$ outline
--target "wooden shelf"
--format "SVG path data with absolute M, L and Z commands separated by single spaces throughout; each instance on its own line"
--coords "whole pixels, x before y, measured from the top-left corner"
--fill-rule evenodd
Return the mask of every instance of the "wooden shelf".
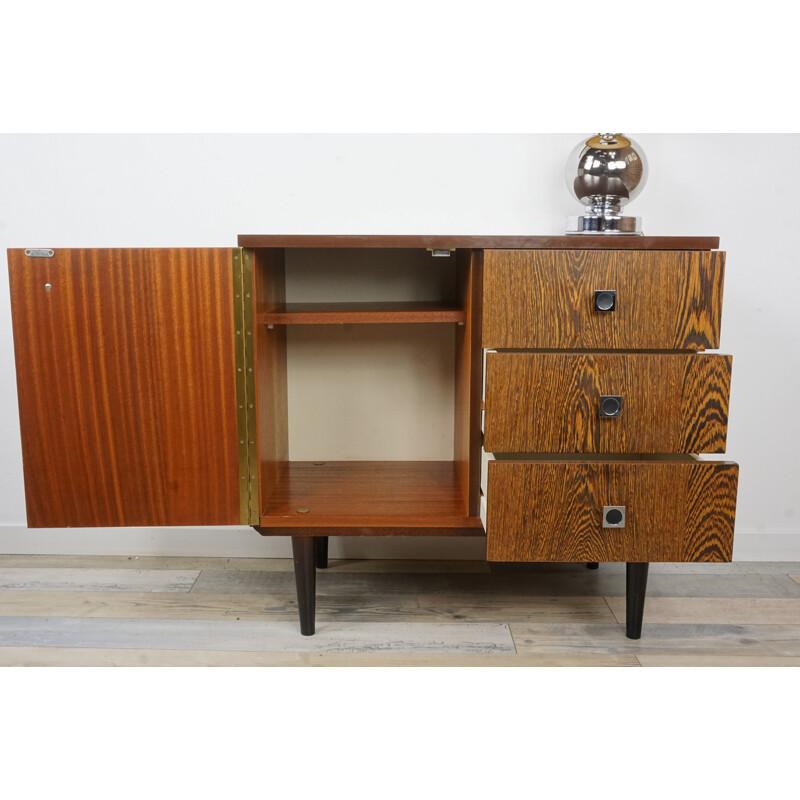
M 430 533 L 431 529 L 441 529 L 437 535 L 483 535 L 480 518 L 468 516 L 454 462 L 354 461 L 332 462 L 287 462 L 275 488 L 262 511 L 260 527 L 268 533 L 277 533 L 277 529 L 292 529 L 289 533 L 299 533 L 297 529 L 331 528 L 351 535 L 377 528 L 407 535 Z M 320 531 L 320 535 L 328 535 L 330 531 Z
M 262 313 L 259 319 L 262 324 L 340 324 L 349 323 L 364 324 L 387 323 L 454 323 L 466 321 L 466 312 L 462 309 L 433 302 L 377 302 L 375 303 L 287 303 L 276 306 Z

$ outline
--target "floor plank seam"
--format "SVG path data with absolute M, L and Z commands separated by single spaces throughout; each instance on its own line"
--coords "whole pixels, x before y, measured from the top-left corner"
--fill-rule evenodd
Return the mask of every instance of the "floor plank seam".
M 514 652 L 514 654 L 519 654 L 519 649 L 518 651 L 516 640 L 514 636 L 512 624 L 507 621 L 503 624 L 505 624 L 509 632 Z
M 609 601 L 609 596 L 603 595 L 603 600 L 606 606 L 609 610 L 611 614 L 613 619 L 619 624 L 623 622 L 617 617 L 611 604 Z

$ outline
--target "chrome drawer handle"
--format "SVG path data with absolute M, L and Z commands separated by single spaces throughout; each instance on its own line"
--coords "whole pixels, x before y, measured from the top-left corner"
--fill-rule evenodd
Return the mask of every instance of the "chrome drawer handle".
M 600 395 L 599 416 L 602 418 L 615 418 L 621 416 L 623 399 L 622 396 L 604 395 Z
M 616 290 L 594 290 L 594 310 L 598 312 L 613 312 L 616 308 Z
M 626 506 L 603 506 L 602 528 L 624 528 L 625 524 Z

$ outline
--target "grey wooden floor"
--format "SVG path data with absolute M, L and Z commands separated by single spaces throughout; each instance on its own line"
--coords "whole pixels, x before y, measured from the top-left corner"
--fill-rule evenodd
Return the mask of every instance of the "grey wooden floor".
M 283 559 L 241 559 L 79 556 L 0 556 L 0 666 L 38 665 L 473 666 L 684 666 L 800 665 L 800 563 L 744 562 L 721 565 L 651 565 L 642 640 L 630 641 L 624 635 L 624 565 L 608 564 L 593 572 L 580 565 L 539 565 L 490 571 L 484 562 L 382 561 L 335 561 L 317 576 L 317 636 L 299 635 L 291 560 Z

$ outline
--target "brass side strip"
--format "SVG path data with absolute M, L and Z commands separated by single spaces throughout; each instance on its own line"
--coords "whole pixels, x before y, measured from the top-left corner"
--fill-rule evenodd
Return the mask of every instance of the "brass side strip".
M 240 522 L 244 525 L 249 525 L 249 469 L 247 444 L 248 440 L 246 404 L 246 380 L 245 376 L 246 362 L 242 334 L 244 315 L 242 271 L 242 250 L 235 247 L 232 251 L 234 310 L 234 336 L 236 381 L 237 427 L 240 503 Z
M 240 520 L 243 525 L 258 524 L 258 484 L 256 432 L 253 311 L 252 285 L 252 252 L 235 247 L 232 252 L 234 299 L 234 326 L 236 381 L 237 424 L 240 500 Z
M 253 256 L 253 249 L 242 249 L 242 260 L 244 325 L 243 336 L 245 360 L 245 377 L 247 424 L 247 441 L 249 501 L 249 525 L 256 525 L 260 524 L 259 503 L 257 428 L 256 397 L 255 347 L 256 334 L 255 329 Z

